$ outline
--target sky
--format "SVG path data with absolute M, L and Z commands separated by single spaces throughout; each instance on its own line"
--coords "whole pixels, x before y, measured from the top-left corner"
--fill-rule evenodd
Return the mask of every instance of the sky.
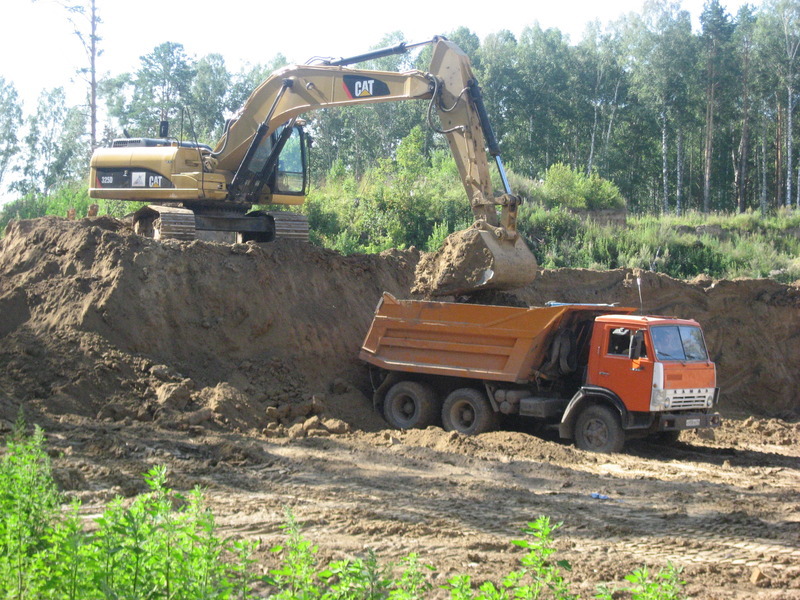
M 169 41 L 183 44 L 188 55 L 197 58 L 212 53 L 222 54 L 231 72 L 246 64 L 266 63 L 280 52 L 292 63 L 303 63 L 312 56 L 352 56 L 374 47 L 388 33 L 401 30 L 408 42 L 423 41 L 465 25 L 482 39 L 488 34 L 506 29 L 518 36 L 525 27 L 537 22 L 544 28 L 554 27 L 569 35 L 573 44 L 579 41 L 588 22 L 598 19 L 603 26 L 624 14 L 642 11 L 643 0 L 495 0 L 491 2 L 439 2 L 428 0 L 405 0 L 398 2 L 355 0 L 340 3 L 309 0 L 299 4 L 266 0 L 137 0 L 131 3 L 118 0 L 96 0 L 101 19 L 99 73 L 113 75 L 138 69 L 140 57 L 150 53 L 157 45 Z M 75 105 L 84 99 L 86 86 L 75 73 L 88 62 L 63 8 L 53 0 L 3 0 L 4 21 L 0 35 L 0 76 L 14 83 L 23 100 L 26 114 L 34 111 L 37 97 L 42 90 L 63 86 Z M 682 0 L 682 7 L 691 12 L 696 27 L 704 0 Z M 721 0 L 730 13 L 734 14 L 743 0 Z

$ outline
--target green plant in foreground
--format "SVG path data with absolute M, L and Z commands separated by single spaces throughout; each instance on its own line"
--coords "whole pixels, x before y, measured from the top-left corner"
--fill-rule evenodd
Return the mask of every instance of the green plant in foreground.
M 217 534 L 213 515 L 206 506 L 202 493 L 196 489 L 185 498 L 166 487 L 166 468 L 157 466 L 144 476 L 151 490 L 130 502 L 115 499 L 96 521 L 96 532 L 85 532 L 75 503 L 67 512 L 60 509 L 62 499 L 53 480 L 41 430 L 36 428 L 32 436 L 24 437 L 21 423 L 10 440 L 0 463 L 0 587 L 0 598 L 19 600 L 126 598 L 212 599 L 253 598 L 253 588 L 257 578 L 252 574 L 254 542 L 221 539 Z
M 285 545 L 273 547 L 273 552 L 282 554 L 283 559 L 279 567 L 271 571 L 273 588 L 272 599 L 371 600 L 387 599 L 410 600 L 426 598 L 433 586 L 425 579 L 424 569 L 434 568 L 420 563 L 416 554 L 411 554 L 402 561 L 404 569 L 398 577 L 392 578 L 392 566 L 381 566 L 374 553 L 368 552 L 366 557 L 332 562 L 317 573 L 316 563 L 317 547 L 301 536 L 297 520 L 287 511 L 285 530 L 288 536 Z M 565 576 L 572 569 L 568 561 L 554 559 L 553 533 L 562 525 L 552 523 L 549 517 L 542 516 L 522 530 L 528 537 L 511 542 L 528 552 L 520 558 L 520 568 L 509 573 L 497 584 L 488 580 L 476 586 L 470 575 L 455 575 L 442 588 L 448 591 L 452 600 L 497 600 L 536 599 L 573 600 L 579 596 L 571 592 Z M 629 598 L 633 600 L 681 600 L 683 582 L 680 578 L 680 569 L 670 566 L 653 574 L 644 566 L 626 577 L 629 586 L 614 590 L 601 585 L 595 598 L 602 600 Z
M 375 553 L 368 549 L 366 556 L 332 562 L 319 571 L 316 558 L 317 547 L 301 535 L 299 526 L 293 514 L 287 510 L 286 523 L 282 527 L 287 534 L 286 545 L 275 545 L 271 552 L 282 555 L 282 561 L 279 567 L 270 571 L 275 592 L 269 598 L 292 600 L 308 600 L 312 599 L 335 600 L 378 600 L 382 599 L 405 600 L 421 599 L 433 588 L 424 576 L 423 568 L 432 568 L 421 564 L 417 555 L 413 553 L 402 559 L 403 569 L 398 578 L 393 579 L 390 566 L 381 565 Z
M 681 600 L 685 597 L 682 592 L 682 588 L 685 583 L 680 577 L 681 570 L 670 563 L 667 568 L 658 571 L 654 575 L 645 567 L 636 570 L 625 578 L 632 586 L 624 587 L 620 591 L 629 593 L 631 600 Z M 614 594 L 607 586 L 603 586 L 596 597 L 600 600 L 613 600 Z
M 504 577 L 499 587 L 491 582 L 486 582 L 476 591 L 472 590 L 469 576 L 462 575 L 450 579 L 446 588 L 450 590 L 452 600 L 497 600 L 514 598 L 535 599 L 547 597 L 562 600 L 572 599 L 577 597 L 569 591 L 569 587 L 561 572 L 571 570 L 570 564 L 564 560 L 554 562 L 549 559 L 556 551 L 553 545 L 552 533 L 560 527 L 562 523 L 552 524 L 548 516 L 540 516 L 536 521 L 528 523 L 524 531 L 530 538 L 519 540 L 513 540 L 513 544 L 528 551 L 521 559 L 521 568 L 510 573 Z
M 37 427 L 31 437 L 24 436 L 24 421 L 19 418 L 11 437 L 7 442 L 7 450 L 0 463 L 0 552 L 0 589 L 7 590 L 11 597 L 24 598 L 39 585 L 38 581 L 42 576 L 42 553 L 47 547 L 46 541 L 51 523 L 57 516 L 62 501 L 52 478 L 49 458 L 43 448 L 44 433 Z

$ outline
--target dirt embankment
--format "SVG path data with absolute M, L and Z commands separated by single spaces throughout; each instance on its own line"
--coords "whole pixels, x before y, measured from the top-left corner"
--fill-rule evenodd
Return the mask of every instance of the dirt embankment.
M 498 578 L 515 566 L 518 556 L 509 542 L 526 522 L 543 513 L 567 523 L 558 538 L 559 555 L 573 562 L 581 593 L 588 596 L 598 582 L 617 582 L 636 565 L 664 566 L 669 561 L 684 566 L 690 594 L 698 598 L 800 598 L 800 425 L 795 422 L 800 409 L 800 291 L 769 281 L 680 282 L 654 273 L 641 273 L 644 312 L 696 318 L 703 325 L 723 390 L 721 411 L 733 417 L 713 434 L 684 433 L 674 449 L 634 442 L 625 455 L 597 456 L 523 432 L 495 432 L 468 439 L 436 428 L 407 432 L 390 431 L 370 406 L 368 372 L 355 358 L 382 291 L 408 298 L 420 256 L 413 251 L 347 257 L 297 242 L 281 241 L 269 245 L 157 242 L 133 236 L 120 222 L 104 218 L 74 222 L 48 218 L 13 223 L 0 243 L 0 435 L 24 408 L 28 420 L 43 425 L 54 448 L 56 474 L 63 489 L 85 501 L 89 515 L 112 495 L 142 492 L 141 474 L 154 464 L 169 465 L 172 485 L 180 489 L 203 485 L 225 530 L 277 542 L 283 507 L 289 505 L 321 547 L 323 558 L 359 553 L 367 546 L 392 559 L 416 551 L 440 569 L 432 576 L 438 585 L 457 572 Z M 531 287 L 511 293 L 481 295 L 484 301 L 540 304 L 548 300 L 640 304 L 635 273 L 559 270 L 542 272 Z
M 0 368 L 0 390 L 5 390 L 0 418 L 12 419 L 21 400 L 50 412 L 76 411 L 90 417 L 101 411 L 140 414 L 146 405 L 152 416 L 165 405 L 149 406 L 167 393 L 162 383 L 183 383 L 178 409 L 205 407 L 213 389 L 225 384 L 261 406 L 279 399 L 303 400 L 325 392 L 336 378 L 367 391 L 366 371 L 355 357 L 382 291 L 408 298 L 419 257 L 414 251 L 345 257 L 329 251 L 289 241 L 260 246 L 170 242 L 160 243 L 134 236 L 119 222 L 105 218 L 72 222 L 51 218 L 12 223 L 0 248 Z M 790 416 L 800 411 L 800 290 L 766 280 L 680 282 L 659 274 L 641 273 L 644 312 L 696 318 L 704 327 L 710 351 L 718 366 L 722 396 L 721 411 L 771 416 Z M 616 302 L 637 307 L 640 296 L 631 270 L 604 272 L 565 269 L 542 272 L 533 285 L 515 292 L 512 299 L 535 305 L 551 300 L 582 302 Z M 268 423 L 257 418 L 256 427 Z

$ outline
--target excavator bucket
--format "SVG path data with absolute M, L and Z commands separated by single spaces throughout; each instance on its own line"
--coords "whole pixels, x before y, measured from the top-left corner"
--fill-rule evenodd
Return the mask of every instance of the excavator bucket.
M 417 266 L 415 287 L 412 292 L 430 297 L 467 294 L 487 289 L 508 290 L 528 286 L 536 278 L 537 264 L 535 257 L 519 235 L 512 239 L 499 239 L 490 231 L 474 226 L 468 229 L 455 232 L 446 239 L 442 249 L 433 254 L 425 255 Z

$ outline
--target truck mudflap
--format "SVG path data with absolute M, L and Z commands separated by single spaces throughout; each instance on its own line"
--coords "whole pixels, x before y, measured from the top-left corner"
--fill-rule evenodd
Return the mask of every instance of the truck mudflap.
M 719 413 L 662 413 L 658 415 L 657 424 L 657 431 L 671 431 L 700 428 L 715 428 L 721 426 L 721 417 Z

